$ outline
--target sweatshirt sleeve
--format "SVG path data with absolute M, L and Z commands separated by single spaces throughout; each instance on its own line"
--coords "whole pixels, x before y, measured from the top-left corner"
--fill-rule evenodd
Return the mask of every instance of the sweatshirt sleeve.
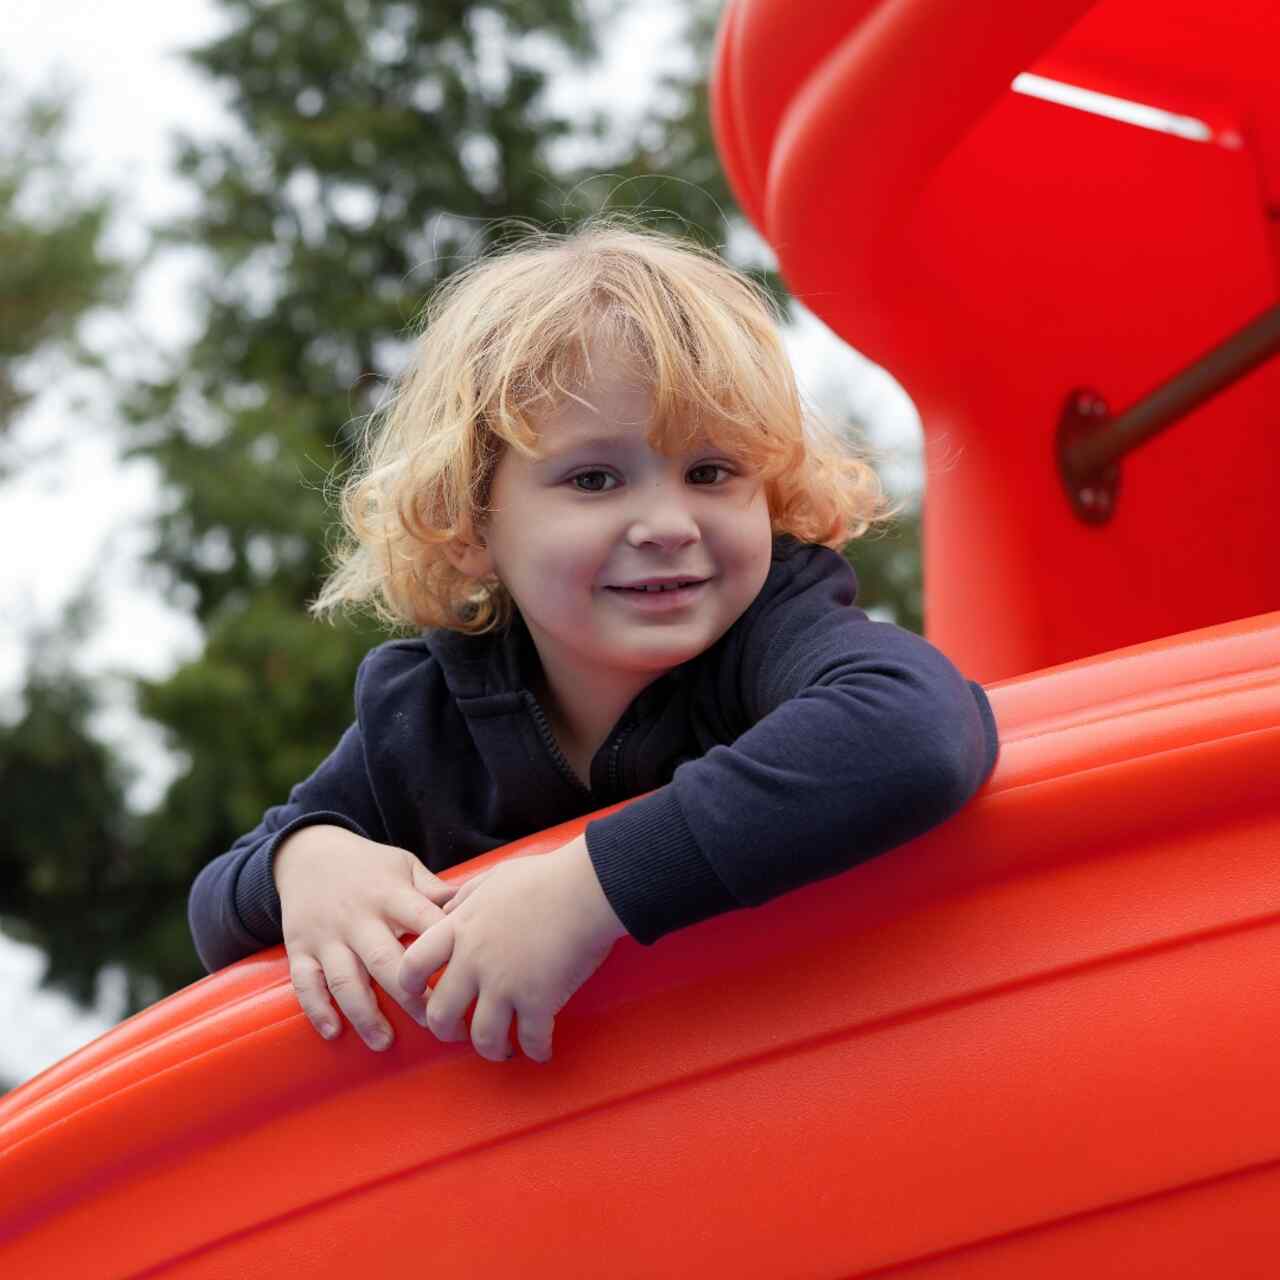
M 857 583 L 844 559 L 820 547 L 799 551 L 796 565 L 752 605 L 717 665 L 715 697 L 745 707 L 750 727 L 733 741 L 677 768 L 672 783 L 587 827 L 588 849 L 606 895 L 627 930 L 643 943 L 726 910 L 760 904 L 804 884 L 838 873 L 933 829 L 963 806 L 990 773 L 998 751 L 995 720 L 982 687 L 966 681 L 942 653 L 912 632 L 872 620 L 853 604 Z
M 268 809 L 258 826 L 238 839 L 229 850 L 205 866 L 196 878 L 189 897 L 188 919 L 197 953 L 210 973 L 282 940 L 281 907 L 273 876 L 273 858 L 284 837 L 308 825 L 324 824 L 338 825 L 370 840 L 388 842 L 371 784 L 359 722 L 349 727 L 334 750 L 307 779 L 293 788 L 286 803 Z M 368 663 L 367 657 L 356 679 L 356 701 L 359 706 L 361 682 Z

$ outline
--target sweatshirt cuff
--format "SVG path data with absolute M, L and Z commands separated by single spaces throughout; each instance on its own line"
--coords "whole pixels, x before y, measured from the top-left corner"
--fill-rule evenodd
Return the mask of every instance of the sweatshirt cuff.
M 704 857 L 685 820 L 671 784 L 622 808 L 622 810 L 587 825 L 585 834 L 588 851 L 604 893 L 622 924 L 637 941 L 647 945 L 668 933 L 740 906 Z
M 985 689 L 980 683 L 968 681 L 968 685 L 977 703 L 981 720 L 985 747 L 984 758 L 978 783 L 979 787 L 991 774 L 998 758 L 999 746 L 999 732 L 993 709 Z
M 244 929 L 264 946 L 278 944 L 282 937 L 281 906 L 273 875 L 274 858 L 280 844 L 286 837 L 307 826 L 324 824 L 338 826 L 367 839 L 367 833 L 347 816 L 331 812 L 313 812 L 299 816 L 273 834 L 270 840 L 256 849 L 243 863 L 237 876 L 234 889 L 235 908 Z

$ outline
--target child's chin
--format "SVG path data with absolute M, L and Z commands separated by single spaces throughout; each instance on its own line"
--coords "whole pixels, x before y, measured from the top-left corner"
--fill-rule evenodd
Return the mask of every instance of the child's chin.
M 652 672 L 656 674 L 669 670 L 691 660 L 710 647 L 711 642 L 705 643 L 667 644 L 657 644 L 650 646 L 633 646 L 630 650 L 631 665 L 635 670 Z

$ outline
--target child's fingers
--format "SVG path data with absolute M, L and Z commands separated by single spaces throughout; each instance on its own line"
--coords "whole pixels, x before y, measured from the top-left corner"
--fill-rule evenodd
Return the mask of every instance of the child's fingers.
M 450 964 L 428 997 L 426 1013 L 428 1029 L 439 1039 L 446 1042 L 467 1040 L 468 1034 L 464 1019 L 467 1010 L 478 994 L 478 983 L 473 973 L 461 964 Z
M 411 994 L 423 993 L 431 975 L 447 963 L 452 953 L 454 938 L 452 924 L 443 917 L 432 925 L 405 951 L 399 970 L 399 984 L 404 991 Z
M 454 895 L 444 904 L 443 909 L 446 914 L 452 913 L 470 896 L 489 873 L 491 869 L 477 873 L 459 887 Z
M 379 1010 L 365 969 L 352 951 L 345 946 L 332 948 L 321 957 L 326 981 L 329 991 L 360 1037 L 371 1050 L 388 1049 L 394 1037 L 392 1029 Z
M 420 935 L 442 918 L 442 908 L 413 889 L 402 888 L 394 891 L 388 898 L 384 907 L 387 918 L 403 932 Z
M 514 1052 L 510 1042 L 510 1030 L 513 1008 L 510 1001 L 492 995 L 486 991 L 480 995 L 471 1023 L 471 1041 L 478 1054 L 489 1061 L 502 1061 L 511 1057 Z
M 331 1039 L 339 1033 L 340 1021 L 330 1002 L 323 970 L 318 960 L 313 955 L 288 953 L 290 975 L 295 994 L 304 1013 L 315 1030 L 326 1039 Z
M 528 1014 L 522 1011 L 519 1016 L 518 1025 L 518 1039 L 523 1053 L 532 1060 L 543 1063 L 550 1061 L 552 1054 L 552 1044 L 554 1025 L 554 1016 L 544 1013 Z
M 442 880 L 429 871 L 416 857 L 413 861 L 412 872 L 413 887 L 437 905 L 442 906 L 453 897 L 456 891 L 456 886 Z
M 393 930 L 381 921 L 370 921 L 364 927 L 359 937 L 354 940 L 355 950 L 368 973 L 381 988 L 404 1009 L 410 1018 L 421 1026 L 425 1026 L 425 1002 L 422 996 L 409 993 L 400 985 L 399 976 L 404 950 Z M 439 909 L 432 904 L 424 904 L 439 916 Z

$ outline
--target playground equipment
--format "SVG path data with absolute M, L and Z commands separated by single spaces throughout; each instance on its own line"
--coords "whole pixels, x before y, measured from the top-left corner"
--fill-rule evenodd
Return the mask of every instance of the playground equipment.
M 975 677 L 988 682 L 1135 643 L 1276 609 L 1280 598 L 1280 476 L 1275 443 L 1280 360 L 1244 372 L 1280 346 L 1280 11 L 1264 0 L 1217 6 L 1201 0 L 1054 0 L 793 5 L 753 1 L 727 7 L 717 61 L 715 123 L 725 165 L 743 207 L 777 252 L 789 288 L 837 332 L 896 376 L 919 407 L 927 444 L 926 601 L 929 636 Z M 1171 425 L 1106 468 L 1069 479 L 1061 462 L 1083 432 L 1105 440 L 1120 418 L 1155 416 L 1151 396 L 1191 367 L 1190 383 L 1159 403 Z M 1226 344 L 1214 363 L 1227 384 L 1213 399 L 1195 404 L 1214 378 L 1199 362 Z
M 715 71 L 715 128 L 735 190 L 805 304 L 900 378 L 920 408 L 928 439 L 927 616 L 930 635 L 989 690 L 1003 739 L 997 771 L 973 804 L 939 831 L 832 880 L 674 935 L 648 950 L 625 940 L 558 1018 L 555 1062 L 486 1064 L 465 1046 L 438 1044 L 384 1001 L 397 1046 L 373 1056 L 352 1035 L 322 1043 L 297 1009 L 279 948 L 233 966 L 141 1014 L 0 1101 L 0 1274 L 25 1277 L 379 1276 L 410 1268 L 461 1275 L 1003 1278 L 1271 1276 L 1280 1233 L 1280 612 L 1280 469 L 1275 458 L 1280 362 L 1274 362 L 1280 243 L 1280 12 L 1264 0 L 1210 7 L 1201 0 L 869 0 L 837 4 L 732 0 L 724 15 Z M 554 847 L 581 828 L 574 823 L 491 857 Z

